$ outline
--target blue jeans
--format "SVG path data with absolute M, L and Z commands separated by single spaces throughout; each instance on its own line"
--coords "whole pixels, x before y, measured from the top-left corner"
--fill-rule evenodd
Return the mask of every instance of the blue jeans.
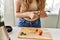
M 35 27 L 40 28 L 41 26 L 40 18 L 39 18 L 36 20 L 32 21 L 28 21 L 23 18 L 20 18 L 18 23 L 18 27 Z

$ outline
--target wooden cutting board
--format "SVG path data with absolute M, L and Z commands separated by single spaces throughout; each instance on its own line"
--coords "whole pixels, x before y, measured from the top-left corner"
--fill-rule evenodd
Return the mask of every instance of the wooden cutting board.
M 18 37 L 19 39 L 30 40 L 52 40 L 52 38 L 50 32 L 45 28 L 34 28 L 26 27 L 22 27 L 19 33 L 18 32 Z M 41 30 L 43 31 L 42 35 L 37 35 L 39 34 L 35 32 L 36 29 Z M 25 35 L 21 35 L 22 32 L 26 34 Z

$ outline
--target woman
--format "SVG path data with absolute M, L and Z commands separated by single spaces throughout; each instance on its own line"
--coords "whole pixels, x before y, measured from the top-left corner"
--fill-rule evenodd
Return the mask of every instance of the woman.
M 37 28 L 41 27 L 40 17 L 44 18 L 48 16 L 47 15 L 44 10 L 45 8 L 45 1 L 47 0 L 17 0 L 16 3 L 16 17 L 20 19 L 19 20 L 18 26 L 21 27 L 39 27 Z

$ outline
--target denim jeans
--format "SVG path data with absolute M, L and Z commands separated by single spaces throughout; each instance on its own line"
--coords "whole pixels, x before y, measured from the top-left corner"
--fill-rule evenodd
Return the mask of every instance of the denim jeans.
M 40 18 L 39 18 L 36 20 L 32 21 L 28 21 L 23 18 L 20 18 L 18 22 L 18 27 L 35 27 L 40 28 L 41 26 Z

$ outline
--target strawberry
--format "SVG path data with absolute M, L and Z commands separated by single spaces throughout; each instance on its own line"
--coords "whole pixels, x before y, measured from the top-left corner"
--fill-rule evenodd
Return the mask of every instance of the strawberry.
M 43 32 L 42 30 L 39 30 L 38 34 L 41 36 Z

